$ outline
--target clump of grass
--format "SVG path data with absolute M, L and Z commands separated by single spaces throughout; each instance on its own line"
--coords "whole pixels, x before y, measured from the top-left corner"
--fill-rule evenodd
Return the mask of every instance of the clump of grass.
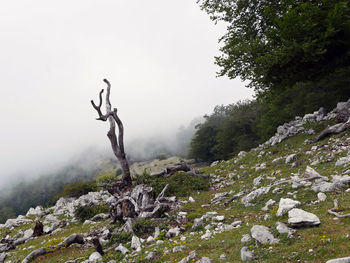
M 94 206 L 78 206 L 75 211 L 75 216 L 79 221 L 83 222 L 86 220 L 91 218 L 97 214 L 102 213 L 107 213 L 109 210 L 108 206 L 104 205 L 98 205 Z
M 142 184 L 146 184 L 153 187 L 154 192 L 154 196 L 157 196 L 162 190 L 167 183 L 169 186 L 166 193 L 169 195 L 175 195 L 178 197 L 183 197 L 188 196 L 194 191 L 208 191 L 210 184 L 208 178 L 203 178 L 200 176 L 188 174 L 184 172 L 178 172 L 168 178 L 152 176 L 151 174 L 144 173 L 135 179 L 135 185 Z

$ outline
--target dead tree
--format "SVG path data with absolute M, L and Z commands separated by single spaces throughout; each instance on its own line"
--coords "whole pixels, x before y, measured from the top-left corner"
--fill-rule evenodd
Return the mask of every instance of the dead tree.
M 124 187 L 131 187 L 132 183 L 129 166 L 124 149 L 124 128 L 122 123 L 120 119 L 117 114 L 117 110 L 115 107 L 112 111 L 112 106 L 110 102 L 110 91 L 111 85 L 107 79 L 102 80 L 107 84 L 106 101 L 106 113 L 107 114 L 103 115 L 101 110 L 102 102 L 102 95 L 105 90 L 102 89 L 99 94 L 99 103 L 97 106 L 92 99 L 91 104 L 97 112 L 99 116 L 97 120 L 105 121 L 109 120 L 110 128 L 107 134 L 111 144 L 112 149 L 120 164 L 123 172 L 122 182 Z M 118 136 L 117 138 L 116 131 L 116 123 L 118 126 Z

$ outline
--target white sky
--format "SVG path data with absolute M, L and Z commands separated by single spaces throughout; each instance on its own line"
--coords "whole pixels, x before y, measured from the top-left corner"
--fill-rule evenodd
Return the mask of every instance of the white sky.
M 220 55 L 218 40 L 225 32 L 224 25 L 215 25 L 206 13 L 201 11 L 195 0 L 155 0 L 149 1 L 111 0 L 0 0 L 0 112 L 1 116 L 0 129 L 0 185 L 16 171 L 36 170 L 61 163 L 85 148 L 98 144 L 108 148 L 109 144 L 106 134 L 109 124 L 95 121 L 96 113 L 90 105 L 90 99 L 97 99 L 99 90 L 105 86 L 101 79 L 108 78 L 112 84 L 111 102 L 118 110 L 125 127 L 127 140 L 151 134 L 168 132 L 188 123 L 192 118 L 212 112 L 215 105 L 231 103 L 252 96 L 253 91 L 248 89 L 238 80 L 229 80 L 225 78 L 216 78 L 216 73 L 219 69 L 214 63 L 214 56 Z

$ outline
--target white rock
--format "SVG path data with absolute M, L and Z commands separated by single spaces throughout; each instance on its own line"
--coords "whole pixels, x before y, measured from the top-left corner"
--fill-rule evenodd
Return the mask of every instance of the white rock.
M 350 163 L 350 155 L 348 155 L 348 156 L 340 158 L 335 164 L 335 166 L 340 166 Z
M 227 258 L 228 257 L 224 254 L 221 254 L 219 258 L 221 260 L 226 260 Z
M 288 212 L 288 218 L 289 216 L 288 222 L 292 227 L 311 226 L 315 226 L 320 224 L 321 223 L 318 217 L 317 216 L 313 214 L 297 208 L 294 208 Z
M 176 236 L 178 236 L 180 233 L 180 228 L 177 227 L 169 229 L 167 233 L 166 232 L 166 237 L 170 238 Z
M 293 233 L 294 233 L 297 231 L 293 229 L 288 227 L 283 223 L 279 222 L 276 223 L 276 228 L 277 230 L 280 234 L 287 233 L 288 238 L 289 237 L 292 237 Z
M 270 191 L 271 187 L 267 186 L 269 187 L 262 187 L 255 190 L 250 193 L 242 198 L 241 201 L 245 206 L 249 206 L 251 205 L 250 202 L 259 197 L 262 195 L 266 194 Z
M 125 254 L 129 252 L 129 250 L 121 244 L 119 244 L 119 245 L 116 249 L 115 247 L 115 251 L 119 251 L 123 254 Z
M 101 257 L 100 253 L 96 252 L 94 252 L 89 256 L 89 260 L 95 262 L 100 262 L 102 259 L 102 255 Z
M 312 168 L 308 166 L 307 166 L 303 176 L 304 176 L 305 180 L 309 180 L 309 181 L 317 179 L 321 179 L 325 181 L 326 181 L 330 180 L 326 177 L 324 176 L 322 176 Z
M 258 225 L 254 225 L 251 229 L 251 236 L 256 240 L 261 243 L 270 244 L 278 243 L 279 241 L 279 239 L 275 238 L 274 237 L 266 226 Z
M 237 227 L 241 225 L 242 223 L 242 221 L 238 220 L 240 221 L 235 221 L 232 223 L 231 224 L 232 227 Z
M 174 248 L 173 246 L 173 251 L 172 249 L 173 253 L 177 253 L 182 251 L 188 248 L 186 247 L 188 246 L 175 246 Z
M 342 258 L 338 258 L 329 260 L 325 263 L 350 263 L 350 257 L 344 257 Z
M 28 230 L 24 231 L 23 238 L 25 239 L 30 238 L 33 234 L 34 233 L 33 229 L 26 229 Z
M 206 233 L 200 237 L 202 238 L 200 239 L 206 239 L 207 240 L 211 238 L 212 234 L 210 231 L 211 230 L 206 230 Z
M 301 203 L 299 201 L 293 200 L 289 198 L 281 198 L 279 203 L 279 207 L 277 212 L 276 214 L 277 216 L 281 216 L 285 213 L 294 208 L 300 205 Z
M 261 182 L 263 178 L 263 175 L 261 175 L 257 177 L 253 180 L 253 184 L 254 186 L 258 186 Z
M 267 211 L 268 210 L 270 206 L 275 204 L 277 202 L 271 199 L 270 199 L 266 202 L 265 206 L 260 210 Z
M 151 236 L 149 236 L 146 241 L 147 243 L 151 243 L 155 242 L 155 239 Z
M 327 197 L 326 194 L 325 194 L 321 192 L 320 191 L 317 195 L 319 201 L 321 202 L 325 201 Z
M 206 257 L 202 257 L 202 258 L 196 261 L 196 263 L 211 263 L 212 261 L 210 258 Z
M 136 250 L 139 251 L 141 250 L 141 244 L 140 239 L 136 236 L 134 235 L 132 238 L 131 244 L 131 248 Z
M 246 243 L 251 241 L 251 235 L 249 234 L 244 234 L 242 237 L 241 241 L 242 243 Z
M 244 151 L 240 151 L 238 154 L 238 157 L 243 157 L 248 153 Z
M 213 220 L 217 221 L 221 221 L 220 222 L 225 220 L 225 216 L 217 216 L 212 218 L 214 219 Z
M 287 164 L 293 161 L 297 155 L 296 154 L 292 154 L 288 156 L 287 155 L 285 163 Z
M 188 200 L 189 202 L 194 203 L 196 201 L 193 199 L 194 198 L 190 196 Z
M 254 260 L 254 256 L 253 252 L 249 251 L 250 250 L 246 247 L 242 247 L 241 252 L 241 260 L 244 261 L 250 261 Z

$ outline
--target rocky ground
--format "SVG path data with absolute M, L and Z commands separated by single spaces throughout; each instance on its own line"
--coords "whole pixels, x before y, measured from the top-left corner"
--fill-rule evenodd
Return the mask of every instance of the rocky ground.
M 336 109 L 327 114 L 323 109 L 278 127 L 277 134 L 264 144 L 248 152 L 242 152 L 230 160 L 214 162 L 210 167 L 199 168 L 208 175 L 211 185 L 210 191 L 194 192 L 186 198 L 173 199 L 172 209 L 158 219 L 148 218 L 135 222 L 127 228 L 122 225 L 112 225 L 108 214 L 98 214 L 82 223 L 75 218 L 75 210 L 79 207 L 105 204 L 109 205 L 113 197 L 107 192 L 101 191 L 82 196 L 77 199 L 60 198 L 54 207 L 30 209 L 26 215 L 8 221 L 0 227 L 1 238 L 0 249 L 0 262 L 183 262 L 238 262 L 254 260 L 260 262 L 326 262 L 331 263 L 350 262 L 350 138 L 349 119 L 337 124 L 336 118 L 342 112 L 350 109 L 350 100 L 346 103 L 339 103 Z M 36 219 L 43 223 L 43 235 L 34 237 L 33 230 Z M 337 132 L 321 138 L 317 138 L 327 126 L 334 128 Z M 46 253 L 34 259 L 27 258 L 29 254 L 44 248 Z M 104 254 L 95 251 L 96 237 L 100 241 Z M 73 240 L 72 245 L 66 245 Z M 342 124 L 345 128 L 339 129 Z

